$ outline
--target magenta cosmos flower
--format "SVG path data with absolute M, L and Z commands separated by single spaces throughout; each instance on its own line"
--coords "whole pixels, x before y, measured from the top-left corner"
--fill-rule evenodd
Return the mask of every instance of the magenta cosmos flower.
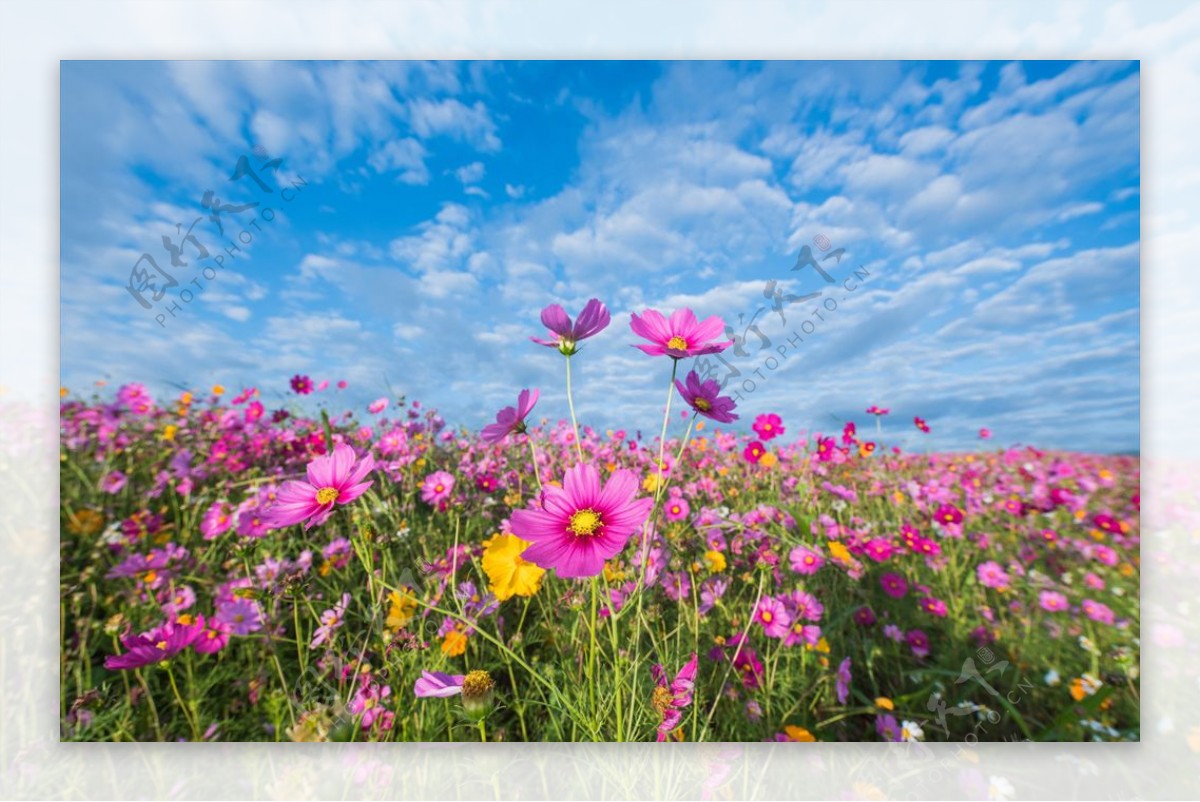
M 358 461 L 352 447 L 340 443 L 330 455 L 317 456 L 307 467 L 307 481 L 289 481 L 282 486 L 273 505 L 264 512 L 263 520 L 269 528 L 277 529 L 303 522 L 306 530 L 321 524 L 331 516 L 336 505 L 346 505 L 361 496 L 374 482 L 363 480 L 374 469 L 374 458 L 368 454 Z
M 759 415 L 752 426 L 753 431 L 758 435 L 761 440 L 765 442 L 785 433 L 785 428 L 782 424 L 782 419 L 777 414 L 771 413 Z
M 304 375 L 296 374 L 291 378 L 290 383 L 291 388 L 296 394 L 303 395 L 313 392 L 313 383 L 310 377 Z
M 546 307 L 541 314 L 541 321 L 549 331 L 550 339 L 531 337 L 532 341 L 545 346 L 556 348 L 568 358 L 578 351 L 577 343 L 599 333 L 609 325 L 611 317 L 605 305 L 596 298 L 591 298 L 587 303 L 574 322 L 561 305 L 555 304 Z
M 650 341 L 650 345 L 637 344 L 633 346 L 652 356 L 667 355 L 675 359 L 717 353 L 732 345 L 734 341 L 713 342 L 724 332 L 725 324 L 721 317 L 712 316 L 700 323 L 691 309 L 683 308 L 673 312 L 669 319 L 654 309 L 646 310 L 640 318 L 636 313 L 632 315 L 630 325 L 633 332 L 639 336 Z
M 737 406 L 731 397 L 720 395 L 721 386 L 714 378 L 701 382 L 695 370 L 688 372 L 685 384 L 676 379 L 675 385 L 685 402 L 697 413 L 721 423 L 731 423 L 739 418 L 732 412 Z
M 595 576 L 602 571 L 605 561 L 615 556 L 624 548 L 633 532 L 645 522 L 654 503 L 652 498 L 635 498 L 638 490 L 637 475 L 624 468 L 614 471 L 602 488 L 598 470 L 593 465 L 581 464 L 566 470 L 563 487 L 546 486 L 541 496 L 541 509 L 514 511 L 511 518 L 512 534 L 533 543 L 521 554 L 522 558 L 567 578 Z
M 537 389 L 524 389 L 520 392 L 516 407 L 505 407 L 496 414 L 496 422 L 487 426 L 482 430 L 481 435 L 484 440 L 491 443 L 498 443 L 510 434 L 515 433 L 524 433 L 527 427 L 525 421 L 538 401 L 539 393 Z
M 661 716 L 661 720 L 657 727 L 657 741 L 665 741 L 668 735 L 679 726 L 683 717 L 682 711 L 692 703 L 698 665 L 697 654 L 692 652 L 690 659 L 678 673 L 673 680 L 669 680 L 665 668 L 660 664 L 652 665 L 651 672 L 655 682 L 655 688 L 652 699 L 652 705 Z
M 205 620 L 199 615 L 194 623 L 187 625 L 176 622 L 169 622 L 147 633 L 136 635 L 127 635 L 121 638 L 121 642 L 127 651 L 123 654 L 110 656 L 105 659 L 104 665 L 107 670 L 125 670 L 134 669 L 168 660 L 194 643 L 205 630 Z

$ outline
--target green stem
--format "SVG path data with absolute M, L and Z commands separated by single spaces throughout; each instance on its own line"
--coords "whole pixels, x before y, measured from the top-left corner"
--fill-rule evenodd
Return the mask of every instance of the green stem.
M 575 438 L 575 444 L 580 464 L 583 464 L 583 455 L 579 432 L 573 400 L 571 377 L 571 358 L 567 357 L 566 375 L 567 395 L 571 417 Z
M 182 710 L 192 732 L 194 742 L 201 738 L 197 723 L 194 719 L 178 688 L 172 669 L 168 662 L 165 665 L 171 687 L 174 693 L 177 702 Z
M 532 462 L 532 469 L 540 491 L 544 490 L 542 482 L 540 478 L 540 473 L 538 465 L 538 457 L 534 441 L 532 436 L 527 434 L 527 439 L 530 447 Z

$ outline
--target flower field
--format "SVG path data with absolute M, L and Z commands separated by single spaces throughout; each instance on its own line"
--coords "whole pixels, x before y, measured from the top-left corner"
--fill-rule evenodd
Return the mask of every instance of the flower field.
M 1139 459 L 990 446 L 986 428 L 975 453 L 907 453 L 891 445 L 888 433 L 912 426 L 935 448 L 938 422 L 864 403 L 861 419 L 824 433 L 782 411 L 737 404 L 698 366 L 725 348 L 723 320 L 647 310 L 617 333 L 603 304 L 593 299 L 574 319 L 556 305 L 541 314 L 547 332 L 529 345 L 561 364 L 569 406 L 549 409 L 536 389 L 513 388 L 512 402 L 481 432 L 456 428 L 417 401 L 388 397 L 346 412 L 345 382 L 293 377 L 290 400 L 268 408 L 258 388 L 210 388 L 165 397 L 128 383 L 107 399 L 63 393 L 61 405 L 61 732 L 64 740 L 751 741 L 1139 740 Z M 627 349 L 632 343 L 644 353 L 646 397 L 669 398 L 659 419 L 601 431 L 576 418 L 569 367 L 596 349 Z

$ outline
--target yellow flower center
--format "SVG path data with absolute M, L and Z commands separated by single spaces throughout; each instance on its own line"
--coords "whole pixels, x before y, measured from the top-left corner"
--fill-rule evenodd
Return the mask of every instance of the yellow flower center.
M 464 699 L 479 699 L 486 696 L 494 688 L 495 682 L 486 671 L 480 670 L 469 671 L 464 679 L 462 689 Z
M 683 337 L 675 336 L 668 341 L 667 345 L 668 349 L 681 351 L 686 350 L 688 346 L 687 342 Z
M 589 508 L 583 510 L 579 510 L 572 515 L 568 527 L 570 531 L 580 536 L 588 536 L 593 535 L 602 524 L 600 514 Z
M 694 407 L 698 410 L 704 412 L 710 411 L 712 409 L 712 405 L 710 401 L 704 398 L 696 398 L 693 403 Z
M 167 648 L 167 642 L 164 640 L 159 640 L 155 645 L 157 649 L 165 651 Z
M 322 505 L 329 504 L 335 501 L 339 495 L 339 489 L 332 487 L 324 487 L 318 490 L 316 497 L 317 502 Z
M 773 615 L 768 611 L 763 611 L 761 614 L 761 620 L 765 623 L 770 623 L 773 619 Z
M 435 485 L 435 492 L 440 493 L 444 492 L 444 485 L 440 484 Z
M 673 701 L 673 696 L 668 688 L 660 686 L 656 686 L 653 692 L 651 703 L 652 707 L 661 715 L 670 707 Z

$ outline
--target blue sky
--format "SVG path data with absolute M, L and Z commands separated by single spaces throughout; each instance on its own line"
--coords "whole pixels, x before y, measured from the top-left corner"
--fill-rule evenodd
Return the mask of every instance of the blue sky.
M 295 373 L 351 382 L 349 392 L 326 400 L 335 411 L 397 391 L 439 408 L 450 422 L 480 428 L 524 386 L 542 389 L 541 415 L 566 417 L 561 356 L 529 342 L 543 305 L 560 301 L 574 314 L 593 295 L 608 303 L 615 322 L 572 362 L 581 423 L 656 432 L 669 365 L 630 348 L 629 314 L 650 307 L 720 314 L 742 334 L 753 315 L 770 348 L 749 332 L 744 356 L 728 355 L 746 423 L 760 412 L 778 412 L 792 430 L 837 428 L 872 404 L 891 407 L 890 440 L 915 448 L 975 448 L 979 426 L 992 428 L 997 442 L 1105 451 L 1137 450 L 1139 441 L 1140 77 L 1136 62 L 62 62 L 61 83 L 61 368 L 63 384 L 76 391 L 137 380 L 164 394 L 182 386 L 258 386 L 269 402 L 288 402 L 287 379 Z M 147 311 L 126 290 L 131 269 L 147 251 L 180 283 Z M 828 285 L 813 269 L 791 270 L 800 249 L 821 235 L 846 255 L 822 264 L 837 281 Z M 160 243 L 200 217 L 192 231 L 211 254 L 203 261 L 186 245 L 178 268 Z M 243 154 L 252 168 L 279 157 L 279 168 L 261 173 L 270 194 L 230 175 Z M 200 203 L 207 189 L 225 204 L 260 203 L 246 212 L 222 212 L 223 238 Z M 251 238 L 208 280 L 200 270 L 244 230 Z M 763 291 L 771 279 L 784 297 L 824 293 L 774 312 Z M 763 362 L 807 321 L 812 328 L 772 370 Z M 911 426 L 914 414 L 928 419 L 934 434 L 920 437 Z M 182 311 L 157 323 L 173 299 Z

